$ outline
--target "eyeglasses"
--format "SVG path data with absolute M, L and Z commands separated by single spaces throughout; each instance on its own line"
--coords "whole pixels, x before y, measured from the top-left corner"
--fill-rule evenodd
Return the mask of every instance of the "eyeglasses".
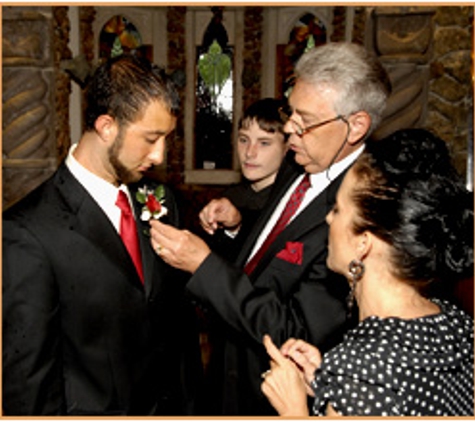
M 346 120 L 343 116 L 339 115 L 331 119 L 326 120 L 322 122 L 317 123 L 304 128 L 303 128 L 296 122 L 291 118 L 293 111 L 288 107 L 280 107 L 278 111 L 281 118 L 285 125 L 289 121 L 291 122 L 294 128 L 296 135 L 301 137 L 313 130 L 338 120 L 342 120 L 346 122 Z

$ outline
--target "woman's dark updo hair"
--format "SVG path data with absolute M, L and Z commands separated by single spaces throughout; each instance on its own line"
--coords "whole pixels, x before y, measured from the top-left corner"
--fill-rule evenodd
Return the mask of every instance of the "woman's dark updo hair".
M 371 232 L 391 246 L 390 265 L 395 276 L 410 283 L 423 292 L 429 283 L 440 280 L 450 283 L 456 275 L 465 276 L 473 273 L 473 194 L 467 191 L 461 179 L 452 164 L 446 143 L 424 129 L 399 130 L 381 141 L 368 141 L 365 151 L 356 162 L 353 169 L 358 181 L 352 198 L 356 206 L 358 216 L 354 224 L 354 233 Z

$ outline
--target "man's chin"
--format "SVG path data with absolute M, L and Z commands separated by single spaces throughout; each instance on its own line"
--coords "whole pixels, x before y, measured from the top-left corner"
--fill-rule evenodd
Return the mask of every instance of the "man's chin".
M 294 160 L 299 164 L 303 166 L 308 165 L 310 161 L 308 157 L 309 156 L 304 155 L 299 152 L 296 152 L 294 156 Z
M 127 185 L 130 184 L 139 182 L 143 177 L 145 175 L 141 172 L 137 172 L 133 173 L 129 172 L 125 175 L 123 175 L 122 179 L 122 183 Z
M 144 176 L 145 172 L 138 172 L 138 173 L 131 175 L 132 183 L 135 183 L 140 181 Z
M 312 169 L 313 165 L 313 163 L 307 157 L 296 154 L 294 159 L 296 163 L 303 167 L 307 172 L 312 173 L 312 171 L 309 171 Z

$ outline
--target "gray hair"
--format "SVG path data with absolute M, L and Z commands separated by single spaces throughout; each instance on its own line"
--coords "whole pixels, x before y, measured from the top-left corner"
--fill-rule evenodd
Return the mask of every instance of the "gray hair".
M 342 42 L 340 43 L 328 43 L 310 50 L 301 57 L 296 65 L 295 72 L 296 78 L 316 86 L 329 86 L 337 91 L 338 97 L 334 104 L 335 112 L 346 117 L 358 111 L 366 111 L 371 118 L 371 126 L 368 135 L 376 128 L 380 121 L 388 98 L 391 92 L 391 86 L 388 75 L 380 62 L 361 45 Z

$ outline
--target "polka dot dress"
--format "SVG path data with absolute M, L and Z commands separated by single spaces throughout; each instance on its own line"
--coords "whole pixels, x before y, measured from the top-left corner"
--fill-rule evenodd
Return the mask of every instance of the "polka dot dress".
M 316 415 L 324 415 L 328 402 L 340 414 L 350 416 L 461 416 L 474 414 L 474 394 L 473 381 L 474 365 L 473 342 L 473 319 L 449 302 L 432 299 L 442 309 L 440 314 L 409 320 L 390 318 L 369 317 L 348 333 L 344 341 L 325 355 L 312 386 L 315 392 L 313 411 Z

